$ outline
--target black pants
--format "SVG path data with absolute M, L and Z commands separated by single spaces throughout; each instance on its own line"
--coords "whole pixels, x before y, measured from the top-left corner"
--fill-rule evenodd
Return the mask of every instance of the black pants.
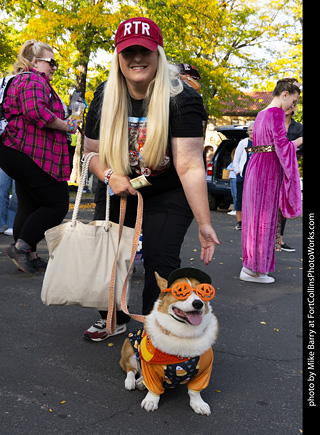
M 145 280 L 142 298 L 142 313 L 145 315 L 149 314 L 153 307 L 154 303 L 158 298 L 160 291 L 157 285 L 154 272 L 158 272 L 160 276 L 166 279 L 172 271 L 180 267 L 181 263 L 180 256 L 180 250 L 186 233 L 193 219 L 193 215 L 182 189 L 177 189 L 168 192 L 144 198 L 143 229 L 143 236 L 142 240 L 145 275 Z M 136 218 L 137 197 L 132 196 L 128 196 L 125 225 L 134 227 Z M 111 197 L 110 220 L 117 222 L 119 215 L 119 210 L 120 198 L 115 195 Z M 99 202 L 96 207 L 94 219 L 104 219 L 105 213 L 105 202 Z M 117 324 L 125 323 L 130 319 L 121 312 L 117 312 Z M 106 318 L 107 312 L 100 312 L 102 318 Z
M 281 228 L 280 235 L 282 236 L 284 235 L 284 231 L 286 223 L 286 217 L 285 219 L 282 215 L 281 220 Z
M 239 173 L 236 177 L 237 194 L 235 208 L 236 211 L 242 211 L 242 200 L 244 183 L 244 179 Z
M 35 253 L 37 243 L 43 239 L 46 230 L 60 224 L 68 211 L 69 203 L 69 194 L 67 182 L 60 182 L 45 172 L 30 158 L 25 154 L 12 148 L 7 147 L 0 141 L 0 166 L 16 183 L 16 192 L 18 200 L 18 207 L 13 226 L 13 234 L 15 242 L 19 238 L 25 241 Z

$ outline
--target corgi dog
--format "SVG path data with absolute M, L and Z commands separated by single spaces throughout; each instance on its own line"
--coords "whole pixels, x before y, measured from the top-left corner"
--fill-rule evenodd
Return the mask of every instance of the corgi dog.
M 187 384 L 191 407 L 197 414 L 210 415 L 210 407 L 201 397 L 201 391 L 208 386 L 212 369 L 213 357 L 212 345 L 216 342 L 219 327 L 217 319 L 212 312 L 209 302 L 214 296 L 214 289 L 211 285 L 211 278 L 203 272 L 194 268 L 180 268 L 171 273 L 167 281 L 155 272 L 157 283 L 161 291 L 150 314 L 145 317 L 144 328 L 129 334 L 128 338 L 124 341 L 121 353 L 120 366 L 126 372 L 125 387 L 128 390 L 148 388 L 148 392 L 141 404 L 146 411 L 155 411 L 158 407 L 160 396 L 167 388 L 172 388 L 179 384 Z

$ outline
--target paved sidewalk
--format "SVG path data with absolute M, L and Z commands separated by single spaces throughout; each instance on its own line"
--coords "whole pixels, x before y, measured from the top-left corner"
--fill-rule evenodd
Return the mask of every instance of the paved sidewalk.
M 215 358 L 210 386 L 203 392 L 203 397 L 210 405 L 212 413 L 209 417 L 196 415 L 189 406 L 186 386 L 166 391 L 156 412 L 148 413 L 139 407 L 146 392 L 124 390 L 125 376 L 118 364 L 124 334 L 100 343 L 91 343 L 82 338 L 83 331 L 99 318 L 95 310 L 76 307 L 45 307 L 40 298 L 43 275 L 29 277 L 19 271 L 3 252 L 3 248 L 12 241 L 11 237 L 0 235 L 0 307 L 2 335 L 0 357 L 0 431 L 2 435 L 62 435 L 81 434 L 85 435 L 116 434 L 121 435 L 151 433 L 155 435 L 300 435 L 302 428 L 302 235 L 302 217 L 286 223 L 285 241 L 296 248 L 295 253 L 281 252 L 276 254 L 276 271 L 270 275 L 276 278 L 275 284 L 263 285 L 242 282 L 238 278 L 241 266 L 241 232 L 234 229 L 235 217 L 219 212 L 211 212 L 213 225 L 222 243 L 216 250 L 214 262 L 206 268 L 200 262 L 196 226 L 192 224 L 186 237 L 182 252 L 182 265 L 204 268 L 211 276 L 216 292 L 212 305 L 220 324 L 220 334 L 214 349 Z M 139 265 L 134 275 L 130 310 L 141 313 L 141 292 L 143 280 L 143 268 Z M 79 218 L 84 221 L 92 220 L 93 209 L 81 208 Z M 41 256 L 47 257 L 46 243 L 41 241 L 39 252 Z M 131 320 L 128 328 L 133 331 L 138 323 Z

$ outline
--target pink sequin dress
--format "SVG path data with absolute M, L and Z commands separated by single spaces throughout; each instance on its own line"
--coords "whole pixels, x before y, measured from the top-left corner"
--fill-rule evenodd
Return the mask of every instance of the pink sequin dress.
M 285 118 L 285 113 L 281 108 L 273 107 L 259 112 L 255 121 L 253 132 L 253 146 L 275 145 L 275 152 L 264 152 L 252 154 L 248 164 L 245 177 L 242 206 L 242 244 L 243 266 L 260 273 L 267 273 L 275 270 L 275 242 L 279 209 L 285 218 L 294 218 L 302 214 L 302 207 L 300 181 L 296 152 L 296 145 L 294 141 L 290 142 L 286 137 Z

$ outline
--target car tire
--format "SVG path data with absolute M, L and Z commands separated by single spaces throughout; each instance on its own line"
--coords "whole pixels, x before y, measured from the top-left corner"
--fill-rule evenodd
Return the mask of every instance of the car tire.
M 209 193 L 208 198 L 210 210 L 215 211 L 217 210 L 217 198 L 214 196 L 210 194 Z

